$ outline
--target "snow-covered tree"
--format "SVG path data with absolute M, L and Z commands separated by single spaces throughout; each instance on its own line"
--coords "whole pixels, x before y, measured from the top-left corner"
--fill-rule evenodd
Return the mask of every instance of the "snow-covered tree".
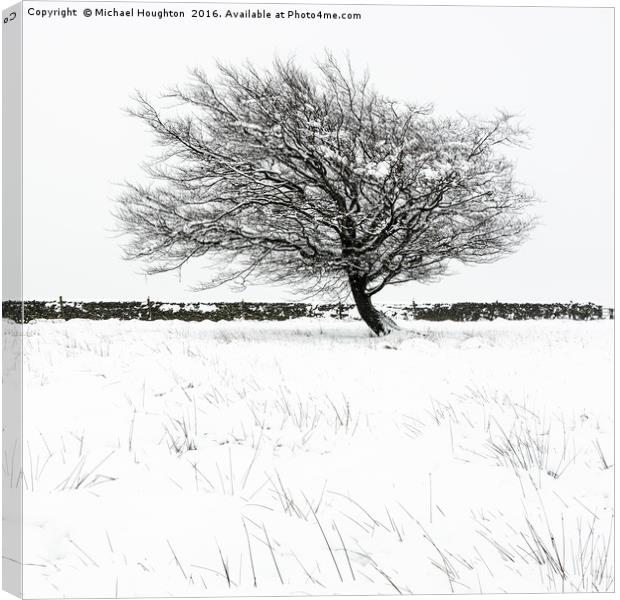
M 311 293 L 350 291 L 363 320 L 376 335 L 388 334 L 396 325 L 372 305 L 372 297 L 387 286 L 410 281 L 427 281 L 445 273 L 448 262 L 481 263 L 496 260 L 516 248 L 532 224 L 524 210 L 534 197 L 515 180 L 513 163 L 499 152 L 501 146 L 522 144 L 525 132 L 505 113 L 490 120 L 463 117 L 447 118 L 433 116 L 431 107 L 394 101 L 372 89 L 368 76 L 359 77 L 328 54 L 312 75 L 291 61 L 276 60 L 270 69 L 262 70 L 248 63 L 241 68 L 219 65 L 215 81 L 197 69 L 187 87 L 170 90 L 164 97 L 174 101 L 166 108 L 158 108 L 141 94 L 131 112 L 149 126 L 163 155 L 146 169 L 153 182 L 152 186 L 130 184 L 120 200 L 116 215 L 123 231 L 131 235 L 126 254 L 131 259 L 147 259 L 151 273 L 180 268 L 188 260 L 203 257 L 217 275 L 203 287 L 227 283 L 282 283 Z

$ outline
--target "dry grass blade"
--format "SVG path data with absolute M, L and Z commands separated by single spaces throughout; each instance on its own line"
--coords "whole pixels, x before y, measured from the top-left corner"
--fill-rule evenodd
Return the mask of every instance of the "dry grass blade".
M 304 497 L 314 517 L 318 527 L 324 539 L 330 554 L 336 570 L 341 582 L 345 581 L 344 580 L 339 567 L 335 556 L 331 546 L 323 528 L 314 509 L 304 494 Z
M 264 523 L 263 522 L 262 526 L 266 541 L 268 547 L 270 551 L 273 562 L 279 579 L 282 585 L 284 585 L 284 583 L 280 569 L 277 561 L 275 555 L 274 550 L 272 545 Z

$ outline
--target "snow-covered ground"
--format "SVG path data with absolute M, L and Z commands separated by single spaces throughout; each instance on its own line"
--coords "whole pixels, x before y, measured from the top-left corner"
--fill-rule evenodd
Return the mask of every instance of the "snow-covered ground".
M 398 336 L 378 340 L 359 321 L 201 322 L 35 321 L 24 327 L 25 377 L 24 512 L 25 596 L 126 596 L 284 594 L 606 591 L 613 589 L 613 455 L 612 322 L 547 321 L 450 323 L 409 322 Z

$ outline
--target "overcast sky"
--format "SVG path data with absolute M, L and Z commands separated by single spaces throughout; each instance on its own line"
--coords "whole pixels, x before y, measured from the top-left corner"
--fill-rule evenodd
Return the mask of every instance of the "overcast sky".
M 327 47 L 341 57 L 348 53 L 355 67 L 368 68 L 378 91 L 405 101 L 433 102 L 439 114 L 470 113 L 491 116 L 497 107 L 519 113 L 533 134 L 529 150 L 518 152 L 518 179 L 532 186 L 542 201 L 536 208 L 541 225 L 515 254 L 494 264 L 455 268 L 455 274 L 431 285 L 410 284 L 385 290 L 378 298 L 382 302 L 489 301 L 592 301 L 609 305 L 613 302 L 612 266 L 613 252 L 612 9 L 420 7 L 355 7 L 363 16 L 362 21 L 214 20 L 188 18 L 194 5 L 176 4 L 174 8 L 186 11 L 186 18 L 177 20 L 94 18 L 43 19 L 26 15 L 24 27 L 24 294 L 27 299 L 131 300 L 145 298 L 192 301 L 227 300 L 285 300 L 293 298 L 284 288 L 249 288 L 242 296 L 226 289 L 197 293 L 187 289 L 205 277 L 199 262 L 186 268 L 181 275 L 143 276 L 138 263 L 124 262 L 111 211 L 123 181 L 143 178 L 139 164 L 155 151 L 144 125 L 122 112 L 135 88 L 155 97 L 165 86 L 186 81 L 188 69 L 197 65 L 211 72 L 215 58 L 234 63 L 249 58 L 260 65 L 270 63 L 274 55 L 294 56 L 307 65 Z M 27 2 L 26 6 L 50 8 L 52 3 Z M 164 4 L 141 4 L 141 8 L 163 9 Z M 124 8 L 123 3 L 106 3 L 98 6 Z

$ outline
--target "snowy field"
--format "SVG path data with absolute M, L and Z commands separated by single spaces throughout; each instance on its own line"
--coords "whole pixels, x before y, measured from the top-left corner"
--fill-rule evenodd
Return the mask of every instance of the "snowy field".
M 386 339 L 373 338 L 360 321 L 202 322 L 34 321 L 24 327 L 25 385 L 24 508 L 25 596 L 108 596 L 459 593 L 613 591 L 613 457 L 612 322 L 543 321 L 450 323 L 409 322 L 402 333 Z

